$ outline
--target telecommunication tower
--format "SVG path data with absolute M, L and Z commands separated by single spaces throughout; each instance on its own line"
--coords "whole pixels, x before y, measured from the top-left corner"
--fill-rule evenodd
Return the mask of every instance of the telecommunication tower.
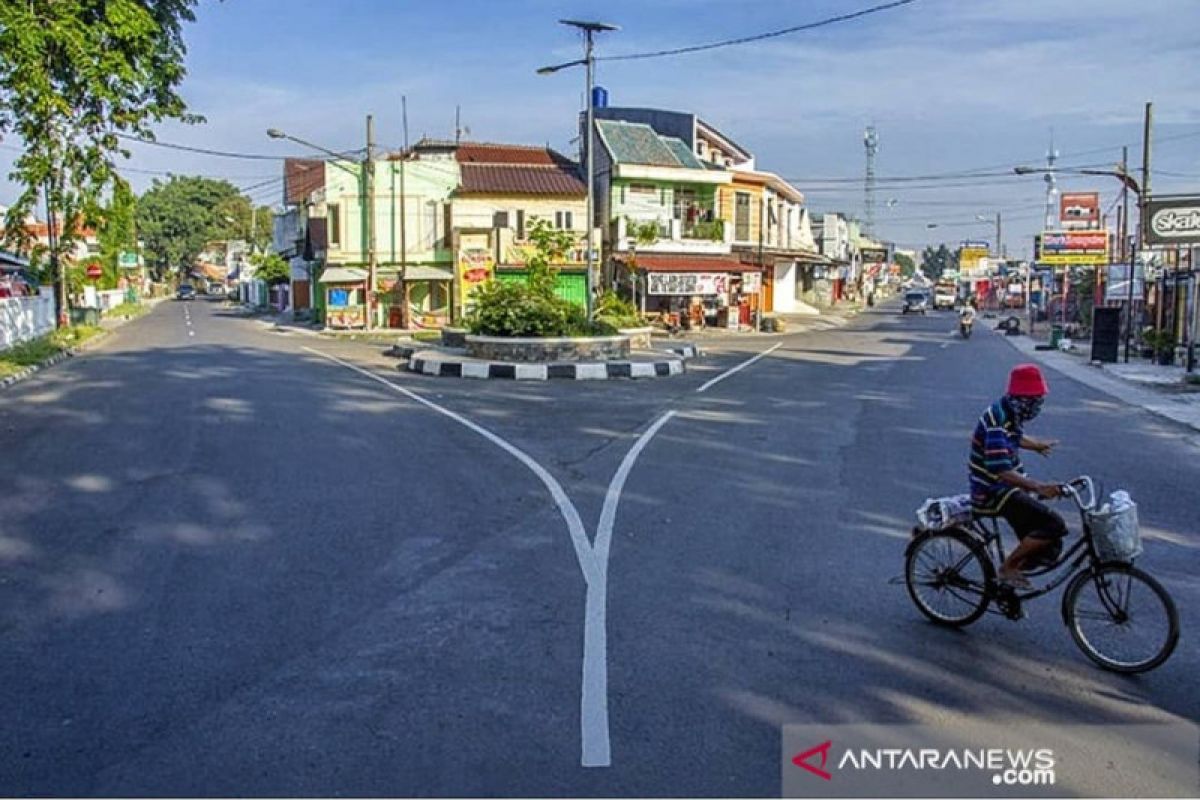
M 875 219 L 875 193 L 876 189 L 875 168 L 875 158 L 879 148 L 878 136 L 874 125 L 868 125 L 864 133 L 864 144 L 866 152 L 865 193 L 865 233 L 869 236 L 874 235 Z
M 1060 153 L 1055 149 L 1053 129 L 1050 131 L 1050 144 L 1047 153 L 1047 171 L 1043 174 L 1046 185 L 1046 194 L 1044 226 L 1043 230 L 1055 230 L 1059 228 L 1059 192 L 1054 167 L 1056 161 Z

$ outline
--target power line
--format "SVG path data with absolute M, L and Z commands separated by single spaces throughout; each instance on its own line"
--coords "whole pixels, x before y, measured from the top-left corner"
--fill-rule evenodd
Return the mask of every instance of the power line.
M 645 59 L 686 54 L 760 41 L 843 22 L 910 4 L 917 0 L 895 0 L 890 2 L 846 14 L 836 16 L 813 22 L 749 36 L 698 45 L 641 53 L 600 57 L 594 60 L 601 61 L 613 61 Z
M 310 156 L 284 156 L 236 152 L 210 149 L 137 137 L 121 133 L 116 133 L 117 137 L 130 141 L 153 146 L 219 157 L 253 160 L 283 161 L 292 158 L 300 158 L 312 160 L 317 160 Z M 363 152 L 364 147 L 340 152 L 340 156 L 349 156 Z M 327 156 L 318 160 L 328 160 Z

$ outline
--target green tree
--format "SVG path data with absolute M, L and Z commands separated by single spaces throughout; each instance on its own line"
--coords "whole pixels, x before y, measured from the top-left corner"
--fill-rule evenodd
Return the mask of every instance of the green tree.
M 287 261 L 278 254 L 271 252 L 253 254 L 249 260 L 254 267 L 254 277 L 264 281 L 269 285 L 274 285 L 288 282 L 290 278 L 290 267 Z
M 194 123 L 202 119 L 187 113 L 185 102 L 176 90 L 185 75 L 182 24 L 194 20 L 195 0 L 5 0 L 0 7 L 0 134 L 12 134 L 23 144 L 9 177 L 24 187 L 6 214 L 5 242 L 21 250 L 29 246 L 23 220 L 35 208 L 39 194 L 45 192 L 56 216 L 67 221 L 60 232 L 58 251 L 65 252 L 78 237 L 78 224 L 96 220 L 100 198 L 116 177 L 115 158 L 127 154 L 118 135 L 152 138 L 150 124 L 170 118 Z
M 270 249 L 272 238 L 273 213 L 268 205 L 254 207 L 248 198 L 239 194 L 221 203 L 217 217 L 217 228 L 214 232 L 214 238 L 243 240 L 251 243 L 257 251 Z
M 937 281 L 945 271 L 957 271 L 957 253 L 949 249 L 943 242 L 936 248 L 927 245 L 922 254 L 921 270 L 931 281 Z
M 894 259 L 901 269 L 901 274 L 906 277 L 912 276 L 915 272 L 916 266 L 912 259 L 907 254 L 901 253 L 896 253 Z
M 553 296 L 558 272 L 554 264 L 563 262 L 568 252 L 575 246 L 576 238 L 571 232 L 554 228 L 546 219 L 532 218 L 527 237 L 533 246 L 533 252 L 527 259 L 529 287 L 542 296 Z
M 100 249 L 100 264 L 105 273 L 100 282 L 101 288 L 116 288 L 120 274 L 119 261 L 120 252 L 136 252 L 136 197 L 128 183 L 119 177 L 115 180 L 109 202 L 100 214 L 101 218 L 98 234 Z
M 199 177 L 173 176 L 165 182 L 156 179 L 149 190 L 144 193 L 137 204 L 137 227 L 144 244 L 144 256 L 160 276 L 170 269 L 189 270 L 209 240 L 229 238 L 235 233 L 236 221 L 231 224 L 226 218 L 239 203 L 248 203 L 228 181 Z

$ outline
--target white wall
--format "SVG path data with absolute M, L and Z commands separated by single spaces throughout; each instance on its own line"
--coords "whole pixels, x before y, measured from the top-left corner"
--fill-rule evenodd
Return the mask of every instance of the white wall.
M 55 326 L 53 297 L 49 295 L 32 297 L 6 298 L 0 299 L 0 350 L 4 350 L 22 341 L 27 341 L 51 332 Z

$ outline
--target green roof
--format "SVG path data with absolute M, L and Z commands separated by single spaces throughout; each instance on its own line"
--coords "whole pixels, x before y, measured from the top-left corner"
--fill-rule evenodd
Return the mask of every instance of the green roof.
M 673 137 L 661 137 L 680 163 L 681 166 L 694 169 L 705 169 L 701 161 L 697 158 L 685 142 L 680 139 Z
M 660 136 L 650 125 L 612 120 L 596 120 L 597 127 L 603 141 L 616 164 L 626 164 L 701 169 L 702 165 L 681 140 Z

